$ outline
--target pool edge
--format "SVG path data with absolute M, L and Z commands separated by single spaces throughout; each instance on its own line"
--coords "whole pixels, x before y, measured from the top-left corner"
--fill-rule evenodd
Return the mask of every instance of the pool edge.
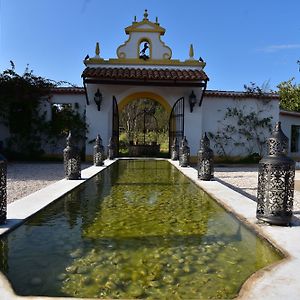
M 272 226 L 258 223 L 256 216 L 256 202 L 249 198 L 233 190 L 217 181 L 201 181 L 198 179 L 197 170 L 190 167 L 184 168 L 179 166 L 178 161 L 173 161 L 169 159 L 168 161 L 212 197 L 228 211 L 261 237 L 269 242 L 285 256 L 282 260 L 261 269 L 254 273 L 245 281 L 240 290 L 239 294 L 235 299 L 257 300 L 262 298 L 267 299 L 300 299 L 300 266 L 300 244 L 299 240 L 300 232 L 300 226 L 288 227 Z
M 179 167 L 178 161 L 172 161 L 169 159 L 158 159 L 168 161 L 186 176 L 211 196 L 229 212 L 237 218 L 244 224 L 260 236 L 268 241 L 277 249 L 285 255 L 285 258 L 252 274 L 241 287 L 239 294 L 236 299 L 259 299 L 263 297 L 265 299 L 280 299 L 288 297 L 290 299 L 299 299 L 300 295 L 300 280 L 296 280 L 300 277 L 300 245 L 299 241 L 300 231 L 300 226 L 290 227 L 267 226 L 258 223 L 255 216 L 256 208 L 256 203 L 252 200 L 217 181 L 200 181 L 197 177 L 197 170 L 190 167 L 185 168 Z M 0 271 L 0 293 L 4 296 L 3 300 L 24 300 L 69 299 L 79 300 L 83 298 L 60 297 L 26 296 L 19 296 L 15 294 L 8 279 Z M 50 201 L 39 209 L 43 208 L 97 174 L 118 160 L 118 159 L 111 161 L 106 161 L 105 167 L 91 167 L 83 170 L 83 177 L 85 177 L 85 170 L 92 168 L 99 168 L 97 172 L 90 172 L 94 174 L 77 182 L 77 184 L 61 195 Z M 5 231 L 7 232 L 23 223 L 29 216 Z M 20 201 L 33 195 L 38 196 L 39 193 L 48 187 L 43 189 L 28 196 L 16 201 Z M 135 159 L 133 158 L 119 158 L 122 159 Z M 65 182 L 64 179 L 58 182 Z M 57 184 L 56 182 L 50 186 Z M 37 212 L 36 210 L 31 215 Z M 88 300 L 88 298 L 83 299 Z

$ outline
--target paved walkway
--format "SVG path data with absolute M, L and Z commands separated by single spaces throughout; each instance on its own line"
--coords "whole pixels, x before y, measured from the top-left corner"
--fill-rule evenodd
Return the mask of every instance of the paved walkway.
M 58 180 L 62 179 L 64 175 L 63 170 L 63 163 L 9 163 L 8 168 L 7 185 L 8 203 L 12 202 L 16 200 L 32 193 Z M 215 167 L 215 179 L 255 201 L 256 200 L 257 186 L 257 166 L 245 167 L 237 167 L 234 166 L 230 167 Z M 300 170 L 296 170 L 296 174 L 294 208 L 294 212 L 300 214 Z M 91 165 L 89 164 L 82 164 L 82 169 L 83 169 Z

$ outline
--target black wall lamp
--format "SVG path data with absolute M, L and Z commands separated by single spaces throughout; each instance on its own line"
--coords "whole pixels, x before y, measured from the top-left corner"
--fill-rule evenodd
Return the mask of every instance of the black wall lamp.
M 98 87 L 97 91 L 94 96 L 94 100 L 97 106 L 99 112 L 101 109 L 101 105 L 103 98 L 102 94 L 99 89 Z
M 194 93 L 193 89 L 191 93 L 189 96 L 190 111 L 192 114 L 193 110 L 193 109 L 197 101 L 196 96 Z

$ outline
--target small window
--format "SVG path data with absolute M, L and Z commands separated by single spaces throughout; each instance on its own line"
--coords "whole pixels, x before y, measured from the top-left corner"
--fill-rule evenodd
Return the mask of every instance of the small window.
M 140 42 L 139 49 L 139 57 L 142 59 L 146 60 L 150 58 L 150 46 L 148 41 L 146 40 L 144 40 Z
M 291 128 L 291 152 L 299 152 L 300 150 L 299 144 L 300 140 L 299 141 L 300 135 L 300 126 L 292 125 Z

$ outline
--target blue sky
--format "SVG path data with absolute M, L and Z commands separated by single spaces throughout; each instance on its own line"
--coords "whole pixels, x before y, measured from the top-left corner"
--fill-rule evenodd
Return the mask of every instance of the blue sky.
M 162 27 L 167 28 L 163 41 L 172 48 L 173 58 L 184 60 L 188 58 L 189 45 L 193 42 L 196 59 L 201 56 L 207 63 L 205 70 L 210 78 L 208 89 L 231 90 L 243 90 L 243 85 L 254 82 L 260 86 L 268 81 L 270 88 L 275 89 L 277 84 L 292 77 L 299 83 L 300 79 L 299 67 L 296 62 L 300 57 L 300 0 L 280 0 L 215 0 L 206 1 L 198 0 L 183 1 L 175 0 L 171 1 L 153 0 L 144 1 L 126 0 L 105 1 L 99 0 L 0 0 L 0 70 L 8 69 L 10 60 L 14 61 L 17 71 L 22 73 L 28 63 L 35 74 L 55 80 L 64 80 L 82 86 L 81 74 L 84 68 L 82 61 L 86 54 L 94 55 L 95 43 L 99 40 L 102 58 L 116 58 L 116 48 L 127 39 L 124 28 L 130 25 L 135 14 L 139 22 L 143 18 L 144 8 L 148 9 L 150 21 L 155 21 L 156 15 Z

